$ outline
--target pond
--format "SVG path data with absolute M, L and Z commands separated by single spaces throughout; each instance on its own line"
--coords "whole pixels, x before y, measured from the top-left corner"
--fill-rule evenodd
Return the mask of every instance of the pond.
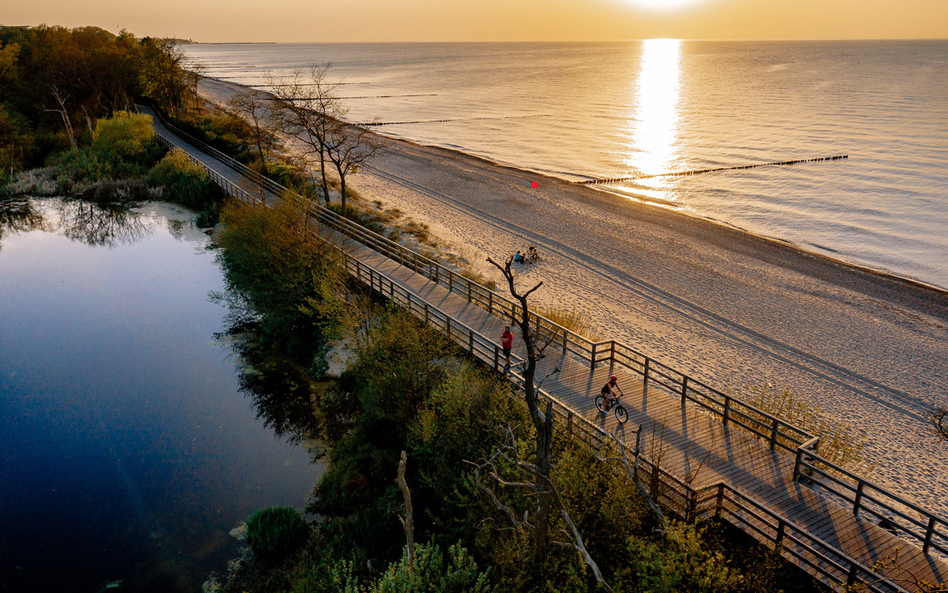
M 58 200 L 21 200 L 0 204 L 0 574 L 0 591 L 198 591 L 211 572 L 222 573 L 242 545 L 229 533 L 256 510 L 268 506 L 303 507 L 321 471 L 305 441 L 281 426 L 249 391 L 245 363 L 227 335 L 228 311 L 208 295 L 225 287 L 209 237 L 194 226 L 192 212 L 156 202 L 124 210 Z

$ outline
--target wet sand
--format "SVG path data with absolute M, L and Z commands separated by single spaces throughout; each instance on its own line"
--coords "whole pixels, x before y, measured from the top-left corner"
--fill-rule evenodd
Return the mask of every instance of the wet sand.
M 383 149 L 371 165 L 347 181 L 365 198 L 379 201 L 431 226 L 433 233 L 489 277 L 495 275 L 484 260 L 489 256 L 501 258 L 534 244 L 544 258 L 539 264 L 520 268 L 523 285 L 545 281 L 535 296 L 539 302 L 587 312 L 600 336 L 620 341 L 717 388 L 737 392 L 749 386 L 771 385 L 818 406 L 827 416 L 866 433 L 866 458 L 876 467 L 871 479 L 943 515 L 948 515 L 948 444 L 934 438 L 929 420 L 936 406 L 948 406 L 948 295 L 946 291 L 847 264 L 710 221 L 452 151 L 379 136 Z M 241 86 L 205 79 L 199 89 L 207 98 L 223 102 Z

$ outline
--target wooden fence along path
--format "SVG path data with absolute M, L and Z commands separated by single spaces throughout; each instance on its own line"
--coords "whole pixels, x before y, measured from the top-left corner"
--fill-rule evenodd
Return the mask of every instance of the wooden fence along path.
M 639 470 L 652 495 L 680 517 L 688 522 L 717 515 L 781 552 L 783 556 L 832 587 L 861 584 L 871 591 L 915 591 L 915 582 L 948 583 L 948 522 L 818 456 L 818 438 L 615 341 L 592 342 L 544 318 L 536 317 L 536 336 L 545 349 L 536 374 L 542 396 L 553 401 L 559 428 L 582 438 L 598 450 L 615 436 L 633 450 L 638 427 L 642 427 Z M 315 204 L 310 211 L 313 229 L 342 248 L 349 273 L 378 293 L 404 306 L 420 319 L 442 331 L 483 362 L 502 373 L 504 361 L 498 344 L 503 325 L 519 307 L 510 299 Z M 155 129 L 166 144 L 182 148 L 231 195 L 243 200 L 271 202 L 284 188 L 196 140 L 171 129 L 156 118 Z M 613 414 L 599 414 L 593 399 L 611 374 L 617 375 L 630 421 L 620 425 Z M 523 383 L 516 366 L 507 376 L 515 383 Z

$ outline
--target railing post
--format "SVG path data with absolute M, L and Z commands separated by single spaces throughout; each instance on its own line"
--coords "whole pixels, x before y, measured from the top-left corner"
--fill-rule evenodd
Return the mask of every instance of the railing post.
M 647 386 L 649 374 L 649 367 L 650 359 L 647 357 L 645 357 L 643 376 L 643 385 Z
M 494 348 L 494 359 L 493 366 L 495 370 L 498 368 L 499 364 L 499 358 L 500 348 L 495 343 Z
M 932 537 L 934 533 L 935 523 L 935 516 L 930 516 L 923 545 L 923 554 L 927 554 L 929 548 L 931 544 Z
M 864 482 L 860 479 L 858 479 L 856 494 L 854 502 L 853 516 L 858 516 L 859 511 L 861 506 L 861 500 L 863 496 Z
M 590 369 L 594 370 L 595 369 L 597 349 L 597 343 L 593 343 L 592 347 L 592 351 L 590 365 Z
M 723 414 L 723 425 L 727 427 L 729 420 L 729 416 L 731 399 L 729 395 L 725 395 L 724 409 Z
M 445 327 L 446 335 L 449 339 L 451 337 L 450 326 L 451 317 L 447 315 L 445 315 Z
M 696 519 L 697 495 L 697 491 L 690 488 L 688 490 L 688 500 L 686 512 L 686 522 L 693 523 Z
M 572 436 L 573 432 L 572 430 L 573 426 L 573 414 L 571 410 L 569 410 L 567 414 L 567 432 L 570 437 Z
M 724 490 L 725 486 L 722 481 L 718 486 L 718 491 L 716 499 L 715 514 L 716 517 L 720 517 L 723 510 L 724 498 Z
M 681 394 L 681 406 L 684 407 L 686 402 L 687 394 L 688 376 L 683 376 Z
M 770 448 L 772 452 L 776 449 L 778 429 L 779 427 L 779 419 L 775 418 L 774 419 L 772 424 L 772 428 L 770 442 Z
M 470 280 L 468 280 L 467 283 L 467 298 L 469 302 L 472 302 L 472 284 Z
M 426 325 L 429 324 L 429 306 L 427 302 L 425 302 L 424 310 L 425 314 L 425 321 Z
M 469 330 L 469 350 L 472 355 L 474 354 L 474 334 L 473 330 Z
M 488 312 L 493 315 L 493 291 L 489 291 L 488 296 Z
M 779 550 L 782 545 L 782 541 L 784 538 L 785 533 L 786 525 L 783 519 L 779 519 L 778 527 L 775 540 L 775 550 L 779 552 Z
M 449 293 L 453 293 L 453 281 L 454 273 L 449 270 L 448 273 L 448 281 Z
M 796 452 L 796 456 L 792 481 L 799 481 L 801 473 L 800 467 L 801 467 L 803 452 L 803 447 L 798 445 Z
M 852 588 L 856 584 L 857 578 L 857 572 L 858 568 L 856 563 L 851 564 L 847 579 L 847 588 Z

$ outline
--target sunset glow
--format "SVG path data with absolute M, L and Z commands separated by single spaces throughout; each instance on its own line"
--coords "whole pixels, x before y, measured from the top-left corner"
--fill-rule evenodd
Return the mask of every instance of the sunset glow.
M 537 0 L 484 0 L 474 3 L 434 2 L 430 0 L 319 2 L 308 0 L 271 0 L 263 11 L 259 4 L 224 0 L 166 0 L 159 5 L 115 0 L 38 0 L 31 2 L 0 0 L 2 25 L 61 25 L 69 27 L 95 25 L 117 33 L 122 27 L 139 35 L 186 38 L 204 42 L 244 41 L 249 42 L 520 41 L 584 41 L 646 39 L 667 37 L 685 39 L 874 39 L 948 38 L 948 2 L 935 0 L 797 0 L 790 2 L 779 0 L 562 0 L 554 3 Z

